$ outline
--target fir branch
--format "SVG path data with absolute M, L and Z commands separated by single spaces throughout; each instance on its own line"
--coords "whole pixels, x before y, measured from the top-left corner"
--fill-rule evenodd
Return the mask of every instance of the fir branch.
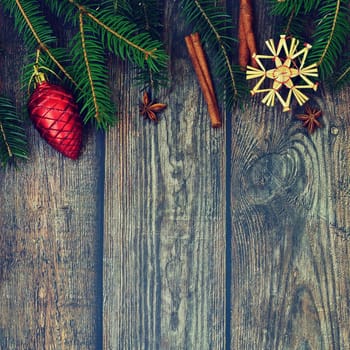
M 335 2 L 334 15 L 330 22 L 331 25 L 329 30 L 330 34 L 319 59 L 318 64 L 319 66 L 324 60 L 326 55 L 329 50 L 332 43 L 332 41 L 335 35 L 335 31 L 337 23 L 340 13 L 340 8 L 341 0 L 338 0 Z M 324 13 L 324 17 L 323 18 L 329 17 L 329 13 L 325 11 Z M 315 36 L 315 38 L 318 34 L 316 30 Z M 323 32 L 323 28 L 321 28 L 321 33 Z M 324 12 L 322 8 L 321 13 Z
M 286 31 L 286 34 L 294 37 L 301 41 L 301 42 L 313 44 L 313 40 L 314 41 L 312 37 L 314 28 L 314 20 L 313 15 L 310 14 L 302 15 L 301 14 L 297 15 L 293 14 L 295 15 L 292 15 L 288 24 L 289 24 L 288 31 Z
M 330 85 L 335 88 L 340 88 L 350 83 L 350 53 L 347 49 L 347 51 L 345 51 L 341 57 L 340 62 L 342 63 L 335 73 L 335 78 L 330 81 Z
M 0 122 L 0 131 L 1 137 L 3 144 L 6 147 L 2 147 L 6 149 L 7 157 L 12 158 L 13 156 L 13 154 L 7 140 L 6 134 L 4 129 L 3 124 L 4 123 Z
M 141 2 L 133 0 L 129 1 L 107 1 L 97 4 L 92 4 L 91 1 L 76 1 L 72 0 L 57 2 L 52 2 L 49 0 L 45 0 L 47 5 L 53 13 L 64 18 L 65 21 L 69 20 L 68 12 L 72 17 L 72 8 L 82 12 L 95 24 L 95 33 L 101 37 L 102 43 L 105 47 L 115 54 L 123 59 L 128 59 L 135 63 L 140 69 L 140 73 L 137 77 L 137 81 L 146 87 L 152 85 L 157 86 L 166 80 L 165 75 L 162 71 L 167 65 L 168 58 L 162 47 L 159 34 L 160 26 L 160 7 L 158 1 L 154 0 L 145 1 Z M 70 23 L 73 27 L 76 23 L 79 25 L 75 19 L 70 19 Z
M 144 31 L 148 32 L 153 40 L 161 40 L 161 30 L 163 26 L 161 25 L 162 11 L 160 4 L 158 0 L 138 1 L 140 0 L 131 0 L 129 1 L 117 1 L 115 4 L 119 14 L 126 17 L 136 25 L 139 32 Z M 166 67 L 161 67 L 160 71 L 152 71 L 145 61 L 143 68 L 139 68 L 135 81 L 143 88 L 141 89 L 156 92 L 160 86 L 164 86 L 168 80 L 167 75 Z
M 312 26 L 314 13 L 316 12 L 322 0 L 284 0 L 286 1 L 269 0 L 271 10 L 270 12 L 279 19 L 276 23 L 275 28 L 277 32 L 292 36 L 302 41 L 307 42 L 311 42 L 310 34 L 310 30 Z
M 4 166 L 10 162 L 16 159 L 27 159 L 28 155 L 26 135 L 24 130 L 22 126 L 22 122 L 17 115 L 16 110 L 11 100 L 5 97 L 0 96 L 0 157 L 1 165 Z
M 4 6 L 15 18 L 15 26 L 18 28 L 19 32 L 23 34 L 26 44 L 30 50 L 34 50 L 39 46 L 50 58 L 69 80 L 75 85 L 77 84 L 70 74 L 53 54 L 48 45 L 56 43 L 56 39 L 49 24 L 45 19 L 43 13 L 39 10 L 37 1 L 28 0 L 24 1 L 16 0 L 14 2 L 10 0 L 4 0 Z
M 214 5 L 212 1 L 204 0 L 182 0 L 183 11 L 188 22 L 194 25 L 194 30 L 199 32 L 203 41 L 210 49 L 213 54 L 210 61 L 212 64 L 215 77 L 219 78 L 218 94 L 224 99 L 228 108 L 232 107 L 233 103 L 246 92 L 246 84 L 243 73 L 240 69 L 238 65 L 231 65 L 231 55 L 232 39 L 227 36 L 227 31 L 234 29 L 227 23 L 232 23 L 230 16 L 221 8 Z
M 311 37 L 312 33 L 310 23 L 312 23 L 312 19 L 310 15 L 303 15 L 301 14 L 297 15 L 292 11 L 290 15 L 286 17 L 282 16 L 282 17 L 276 24 L 276 33 L 281 33 L 294 37 L 302 42 L 306 42 L 309 43 L 313 41 Z
M 47 72 L 52 71 L 58 74 L 55 76 L 52 74 L 47 74 L 50 82 L 62 84 L 66 87 L 73 91 L 79 92 L 78 85 L 73 78 L 73 81 L 67 78 L 67 75 L 72 77 L 74 76 L 71 65 L 71 57 L 70 53 L 68 49 L 59 47 L 60 48 L 51 48 L 50 51 L 53 55 L 51 57 L 44 52 L 40 52 L 39 58 L 35 52 L 28 54 L 28 60 L 30 63 L 24 66 L 23 71 L 21 78 L 21 85 L 24 91 L 30 93 L 32 86 L 29 85 L 29 83 L 32 79 L 33 75 L 33 61 L 40 67 L 45 67 Z M 57 71 L 57 64 L 50 58 L 54 56 L 68 74 L 63 74 L 61 69 Z M 55 78 L 59 77 L 59 79 Z
M 129 10 L 130 8 L 130 6 L 128 6 L 128 1 L 124 0 L 114 0 L 114 9 L 116 13 L 125 11 L 126 9 Z
M 288 17 L 293 13 L 296 15 L 301 14 L 305 14 L 310 13 L 319 7 L 321 0 L 284 0 L 286 1 L 269 0 L 272 8 L 272 13 L 275 15 L 279 15 L 283 16 Z
M 103 64 L 105 60 L 105 50 L 107 49 L 123 59 L 128 59 L 137 64 L 140 68 L 148 70 L 153 79 L 162 68 L 166 66 L 167 56 L 159 40 L 154 40 L 148 33 L 140 31 L 135 24 L 130 21 L 124 16 L 116 16 L 113 1 L 93 2 L 89 0 L 74 1 L 76 0 L 54 1 L 44 0 L 39 4 L 39 0 L 3 0 L 5 8 L 13 15 L 18 31 L 23 34 L 25 43 L 29 51 L 34 51 L 39 47 L 43 53 L 40 57 L 43 66 L 54 71 L 60 71 L 65 78 L 74 89 L 85 121 L 95 120 L 97 126 L 105 129 L 115 123 L 115 109 L 113 104 L 110 100 L 111 93 L 107 83 L 108 77 L 107 67 Z M 73 39 L 69 54 L 63 48 L 56 48 L 57 40 L 50 25 L 45 18 L 44 10 L 49 11 L 58 18 L 63 17 L 65 22 L 72 29 L 78 30 Z M 32 72 L 32 66 L 28 65 L 25 69 L 24 77 L 28 83 Z
M 337 87 L 340 87 L 344 85 L 349 83 L 350 81 L 350 64 L 348 63 L 341 73 L 337 78 L 334 85 Z
M 99 106 L 97 102 L 96 93 L 93 79 L 92 78 L 92 74 L 90 65 L 86 48 L 85 35 L 84 31 L 83 14 L 81 11 L 79 14 L 79 24 L 81 40 L 81 44 L 87 73 L 90 87 L 91 91 L 92 97 L 95 113 L 95 117 L 99 125 L 101 121 L 99 113 Z
M 343 67 L 340 71 L 341 71 L 341 73 L 336 79 L 334 83 L 335 86 L 339 88 L 340 87 L 350 82 L 350 63 L 349 63 Z
M 95 16 L 91 13 L 90 13 L 85 14 L 89 17 L 100 26 L 109 33 L 116 37 L 118 40 L 123 41 L 128 45 L 143 54 L 145 59 L 152 58 L 154 59 L 157 58 L 156 52 L 156 48 L 147 49 L 143 48 L 140 44 L 138 44 L 124 36 L 120 34 L 115 30 L 112 29 L 112 28 L 101 21 Z
M 98 128 L 106 129 L 115 123 L 115 107 L 111 101 L 111 92 L 108 83 L 108 74 L 105 62 L 106 59 L 103 47 L 95 33 L 95 28 L 92 26 L 90 21 L 83 21 L 85 14 L 84 12 L 79 12 L 79 32 L 73 38 L 71 42 L 72 46 L 71 51 L 73 56 L 72 61 L 75 68 L 75 74 L 80 77 L 78 84 L 79 92 L 77 101 L 81 106 L 81 112 L 84 117 L 84 122 L 95 121 Z
M 104 4 L 98 11 L 81 5 L 73 0 L 68 0 L 88 17 L 91 21 L 95 23 L 95 31 L 98 32 L 103 44 L 112 52 L 123 59 L 127 58 L 142 68 L 145 61 L 152 70 L 157 71 L 161 67 L 166 65 L 167 56 L 162 48 L 162 43 L 158 41 L 152 40 L 148 33 L 138 33 L 136 26 L 123 16 L 113 14 L 114 10 L 113 5 L 109 3 Z
M 41 40 L 38 34 L 34 28 L 29 17 L 30 10 L 28 8 L 25 10 L 20 1 L 16 0 L 16 5 L 17 3 L 18 8 L 27 24 L 35 39 L 40 46 L 46 47 L 46 46 L 43 41 L 50 42 L 56 39 L 52 35 L 45 33 L 46 37 Z M 35 11 L 31 11 L 33 16 Z M 35 13 L 36 14 L 38 14 L 38 12 Z M 27 4 L 28 6 L 28 3 L 24 3 Z
M 75 27 L 79 26 L 78 20 L 79 22 L 78 16 L 76 16 L 76 7 L 71 5 L 73 4 L 69 1 L 63 0 L 56 1 L 48 0 L 43 0 L 45 3 L 49 11 L 56 16 L 63 19 L 63 23 Z
M 165 52 L 161 48 L 162 44 L 141 31 L 137 26 L 124 15 L 116 15 L 113 1 L 105 1 L 101 3 L 94 4 L 89 1 L 76 1 L 72 0 L 57 2 L 45 1 L 50 10 L 58 16 L 64 17 L 64 22 L 68 21 L 73 28 L 77 23 L 79 30 L 79 35 L 74 38 L 71 53 L 73 57 L 73 68 L 74 76 L 80 77 L 78 96 L 78 100 L 81 104 L 85 123 L 89 120 L 95 120 L 98 126 L 107 127 L 115 122 L 113 104 L 105 98 L 110 95 L 107 82 L 108 71 L 101 72 L 105 58 L 102 51 L 105 47 L 123 59 L 128 59 L 151 72 L 153 78 L 167 59 Z M 125 10 L 127 2 L 122 6 Z M 74 12 L 78 11 L 78 17 Z M 98 46 L 98 40 L 102 41 Z M 101 63 L 99 68 L 98 61 Z M 75 18 L 79 18 L 78 22 Z
M 140 31 L 145 31 L 149 32 L 152 38 L 159 40 L 160 38 L 160 31 L 162 27 L 161 21 L 162 11 L 162 4 L 157 0 L 149 0 L 145 1 L 134 0 L 124 1 L 114 3 L 117 8 L 116 13 L 122 15 L 126 17 L 135 24 Z
M 319 16 L 313 37 L 313 47 L 310 52 L 309 61 L 318 63 L 321 79 L 328 79 L 334 71 L 337 61 L 341 54 L 345 43 L 350 31 L 348 1 L 346 0 L 325 0 L 319 8 Z
M 38 1 L 34 0 L 2 0 L 2 3 L 5 8 L 15 20 L 15 26 L 19 33 L 23 35 L 26 45 L 29 50 L 35 50 L 39 42 L 45 45 L 55 44 L 56 38 L 53 33 L 52 29 L 45 17 L 39 6 Z

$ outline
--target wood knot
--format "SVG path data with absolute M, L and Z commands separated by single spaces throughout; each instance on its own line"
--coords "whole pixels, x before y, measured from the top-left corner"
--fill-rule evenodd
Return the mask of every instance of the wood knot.
M 299 159 L 288 153 L 281 154 L 277 153 L 271 153 L 263 156 L 255 161 L 248 169 L 244 178 L 245 178 L 246 194 L 256 203 L 262 203 L 270 200 L 278 195 L 283 196 L 290 194 L 291 191 L 299 192 L 301 188 L 298 184 L 298 178 L 303 178 L 303 171 Z

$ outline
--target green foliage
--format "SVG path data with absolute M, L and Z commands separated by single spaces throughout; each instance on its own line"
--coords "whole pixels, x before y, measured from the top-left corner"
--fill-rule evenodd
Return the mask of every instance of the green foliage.
M 162 3 L 157 0 L 150 0 L 146 1 L 132 0 L 127 1 L 115 1 L 114 6 L 116 13 L 123 15 L 136 24 L 139 29 L 148 32 L 153 38 L 160 39 L 160 34 L 162 27 L 161 21 L 162 9 Z
M 280 28 L 276 28 L 276 33 L 282 33 L 288 36 L 290 35 L 303 42 L 311 43 L 311 32 L 306 29 L 309 27 L 310 20 L 310 16 L 296 16 L 293 12 L 286 21 L 281 21 L 283 22 L 278 24 Z
M 334 80 L 334 77 L 337 73 L 342 58 L 348 57 L 346 43 L 349 38 L 350 31 L 349 0 L 288 0 L 281 2 L 271 0 L 273 10 L 273 14 L 282 16 L 287 24 L 286 32 L 300 39 L 310 42 L 313 46 L 308 57 L 308 63 L 316 62 L 318 66 L 319 70 L 320 79 L 324 81 Z M 345 63 L 343 73 L 339 74 L 337 79 L 338 83 L 344 83 L 343 79 L 348 77 L 348 68 Z
M 33 65 L 37 59 L 39 65 L 57 73 L 60 80 L 48 72 L 49 79 L 69 87 L 76 95 L 85 122 L 92 122 L 99 128 L 106 129 L 115 123 L 115 107 L 111 99 L 106 54 L 111 53 L 128 62 L 137 68 L 136 81 L 145 89 L 155 90 L 160 85 L 167 81 L 167 67 L 168 57 L 162 43 L 162 0 L 95 0 L 0 0 L 0 4 L 13 17 L 15 27 L 23 37 L 32 63 L 25 67 L 23 77 L 23 86 L 26 90 L 33 73 Z M 350 31 L 349 0 L 287 0 L 283 1 L 269 0 L 273 15 L 279 17 L 284 24 L 283 31 L 313 45 L 308 57 L 308 64 L 317 62 L 321 80 L 333 79 L 339 84 L 350 82 L 350 56 L 348 43 Z M 229 109 L 247 93 L 247 85 L 244 73 L 239 66 L 232 63 L 238 55 L 234 51 L 233 20 L 228 14 L 226 9 L 216 1 L 206 0 L 181 0 L 180 5 L 184 16 L 193 31 L 198 31 L 207 52 L 218 95 L 225 103 Z M 9 108 L 7 113 L 0 105 L 2 114 L 1 119 L 2 154 L 7 150 L 9 156 L 1 158 L 3 163 L 12 155 L 25 158 L 26 154 L 21 151 L 21 143 L 16 144 L 16 136 L 20 135 L 20 124 L 15 124 L 14 109 Z M 56 36 L 55 20 L 63 25 L 73 36 L 71 43 L 60 42 Z M 3 106 L 9 106 L 9 101 L 1 99 Z M 35 52 L 39 46 L 41 53 L 37 58 Z M 8 133 L 13 124 L 15 134 Z
M 227 108 L 231 108 L 236 101 L 245 94 L 247 90 L 245 77 L 239 66 L 231 63 L 233 52 L 232 19 L 224 8 L 215 4 L 216 2 L 205 0 L 182 0 L 181 3 L 186 20 L 193 25 L 193 31 L 198 31 L 201 36 L 201 39 L 208 49 L 210 58 L 209 62 L 213 72 L 214 77 L 218 79 L 217 89 L 219 97 L 225 101 Z
M 74 89 L 85 122 L 94 121 L 97 127 L 106 129 L 115 123 L 115 108 L 110 98 L 111 93 L 108 87 L 108 73 L 106 67 L 106 52 L 109 51 L 124 60 L 128 60 L 141 69 L 146 69 L 154 76 L 166 67 L 168 58 L 160 40 L 153 38 L 148 31 L 124 15 L 116 13 L 115 1 L 111 0 L 101 1 L 75 0 L 56 1 L 46 0 L 0 0 L 4 7 L 13 16 L 16 27 L 23 37 L 27 47 L 31 53 L 39 47 L 41 51 L 39 65 L 50 69 L 55 72 L 63 79 L 61 83 Z M 72 44 L 67 47 L 59 47 L 52 25 L 52 16 L 65 25 L 66 29 L 73 32 Z M 25 70 L 24 75 L 27 86 L 32 70 L 29 65 Z M 45 18 L 50 15 L 50 22 Z M 148 84 L 149 79 L 143 83 Z
M 84 104 L 80 111 L 84 116 L 84 121 L 86 122 L 91 120 L 97 122 L 97 126 L 106 129 L 109 125 L 113 125 L 115 121 L 115 110 L 110 97 L 111 93 L 108 87 L 108 72 L 106 66 L 104 51 L 100 43 L 99 39 L 94 32 L 94 30 L 89 22 L 84 23 L 84 16 L 81 14 L 81 23 L 79 32 L 75 36 L 72 41 L 72 51 L 74 54 L 72 58 L 72 62 L 76 68 L 75 71 L 76 75 L 82 77 L 78 81 L 78 88 L 81 92 L 77 102 Z
M 117 13 L 127 17 L 129 21 L 134 22 L 137 27 L 141 30 L 148 32 L 150 36 L 153 40 L 161 40 L 162 22 L 161 24 L 162 12 L 162 5 L 160 1 L 156 0 L 141 1 L 137 0 L 132 0 L 128 1 L 122 0 L 116 0 L 114 6 Z M 161 86 L 166 85 L 167 79 L 167 73 L 165 69 L 165 66 L 157 71 L 152 71 L 146 63 L 138 69 L 136 80 L 142 88 L 144 90 L 149 90 L 156 91 Z
M 18 159 L 27 159 L 28 155 L 27 144 L 25 132 L 21 121 L 16 112 L 16 109 L 11 100 L 5 97 L 0 96 L 0 161 L 2 166 L 3 166 Z
M 341 63 L 337 69 L 334 74 L 334 78 L 330 81 L 331 86 L 335 88 L 340 88 L 342 87 L 350 84 L 350 54 L 349 45 L 348 43 L 347 48 L 347 49 L 343 54 L 341 58 Z
M 48 80 L 53 83 L 62 84 L 67 88 L 72 91 L 76 90 L 77 82 L 71 80 L 67 77 L 72 75 L 72 59 L 68 48 L 59 47 L 55 48 L 50 48 L 50 52 L 55 59 L 62 64 L 66 72 L 67 76 L 60 70 L 58 70 L 56 64 L 47 54 L 43 53 L 40 54 L 38 60 L 38 66 L 46 68 L 44 72 L 47 76 Z M 21 86 L 24 93 L 29 95 L 33 91 L 34 85 L 29 83 L 33 80 L 33 69 L 34 63 L 36 59 L 37 52 L 30 52 L 28 55 L 28 60 L 30 63 L 25 66 L 22 73 L 21 80 Z M 55 72 L 56 75 L 50 72 Z
M 328 0 L 322 2 L 322 6 L 318 9 L 318 13 L 315 30 L 313 36 L 312 49 L 309 58 L 310 62 L 317 62 L 319 66 L 319 70 L 321 79 L 327 79 L 333 74 L 340 56 L 345 46 L 345 43 L 350 33 L 348 1 L 338 0 Z
M 113 10 L 113 6 L 106 6 L 102 9 L 101 7 L 98 11 L 91 10 L 91 14 L 97 19 L 93 20 L 96 32 L 98 33 L 104 46 L 110 51 L 114 53 L 123 59 L 127 59 L 141 67 L 145 64 L 153 71 L 158 71 L 166 66 L 168 58 L 162 46 L 162 42 L 152 39 L 149 33 L 139 31 L 137 26 L 131 22 L 124 16 L 111 14 Z M 91 20 L 91 15 L 87 17 Z
M 40 7 L 37 0 L 1 0 L 1 3 L 4 7 L 14 19 L 15 27 L 21 35 L 22 34 L 28 50 L 35 50 L 38 46 L 38 41 L 45 45 L 55 45 L 56 41 L 57 41 L 52 29 Z
M 271 3 L 273 7 L 273 12 L 271 12 L 275 15 L 279 15 L 288 17 L 289 16 L 293 13 L 296 15 L 309 13 L 317 8 L 322 0 L 288 0 L 282 1 L 270 0 L 270 4 Z

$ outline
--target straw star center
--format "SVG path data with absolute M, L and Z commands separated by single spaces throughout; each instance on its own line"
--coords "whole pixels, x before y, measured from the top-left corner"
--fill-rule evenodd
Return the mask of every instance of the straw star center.
M 318 77 L 318 72 L 316 63 L 310 65 L 305 67 L 305 63 L 308 53 L 311 48 L 310 44 L 304 44 L 304 48 L 297 50 L 299 43 L 298 39 L 292 38 L 288 47 L 286 35 L 281 35 L 277 47 L 272 39 L 265 42 L 272 55 L 264 55 L 254 54 L 253 57 L 256 61 L 259 68 L 247 66 L 247 79 L 259 78 L 259 80 L 251 91 L 252 96 L 258 93 L 266 93 L 262 100 L 267 106 L 274 106 L 276 97 L 283 106 L 283 111 L 289 111 L 292 95 L 300 105 L 304 104 L 309 98 L 299 90 L 306 89 L 310 89 L 317 90 L 318 84 L 312 81 L 309 77 Z M 267 70 L 261 61 L 265 59 L 274 62 L 275 67 L 271 69 Z M 267 88 L 262 86 L 266 78 L 272 79 L 272 86 Z M 285 99 L 281 94 L 282 86 L 290 90 Z M 292 79 L 297 77 L 301 80 L 298 85 Z

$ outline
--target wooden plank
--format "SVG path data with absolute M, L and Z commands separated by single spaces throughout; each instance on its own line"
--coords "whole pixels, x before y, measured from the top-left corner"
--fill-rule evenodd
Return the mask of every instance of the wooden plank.
M 232 214 L 231 315 L 231 349 L 346 349 L 349 345 L 349 306 L 350 297 L 349 240 L 342 239 L 349 236 L 349 148 L 347 144 L 349 135 L 348 107 L 350 100 L 349 90 L 334 94 L 322 90 L 310 101 L 323 111 L 322 122 L 325 126 L 310 137 L 295 117 L 295 113 L 282 113 L 280 106 L 269 108 L 260 103 L 261 95 L 252 99 L 246 111 L 236 113 L 232 127 L 232 170 L 231 193 Z M 263 28 L 265 8 L 257 5 L 258 28 Z M 267 32 L 265 39 L 270 37 Z
M 349 94 L 343 95 L 343 100 L 336 108 L 332 102 L 333 97 L 328 94 L 317 100 L 324 113 L 324 128 L 311 136 L 307 136 L 290 114 L 285 115 L 256 105 L 237 122 L 232 155 L 235 162 L 232 186 L 233 215 L 232 222 L 233 231 L 232 242 L 232 321 L 232 348 L 247 349 L 296 349 L 300 348 L 323 349 L 346 349 L 349 342 L 348 322 L 350 317 L 348 308 L 350 275 L 349 262 L 349 241 L 341 238 L 349 236 L 348 206 L 349 196 L 347 184 L 349 180 L 348 167 L 349 154 L 347 144 L 349 127 L 345 112 L 350 98 Z
M 97 349 L 101 341 L 99 325 L 100 305 L 98 294 L 98 258 L 101 242 L 98 219 L 98 190 L 100 159 L 97 141 L 95 133 L 87 130 L 84 149 L 81 158 L 76 162 L 63 158 L 43 141 L 29 122 L 27 126 L 31 151 L 30 160 L 26 163 L 20 164 L 20 169 L 10 168 L 0 171 L 0 231 L 0 348 L 10 350 L 17 349 Z M 1 14 L 1 40 L 3 51 L 1 70 L 2 92 L 15 98 L 19 106 L 24 105 L 23 101 L 26 97 L 19 90 L 19 75 L 24 64 L 22 43 L 12 31 L 12 21 Z
M 105 208 L 104 261 L 104 349 L 221 349 L 225 340 L 225 163 L 225 128 L 215 130 L 210 127 L 209 117 L 184 44 L 184 31 L 177 2 L 165 1 L 165 41 L 170 43 L 171 60 L 169 73 L 172 84 L 157 96 L 160 101 L 169 104 L 156 126 L 138 116 L 138 105 L 142 95 L 130 80 L 129 67 L 121 66 L 112 78 L 121 96 L 119 103 L 121 122 L 107 135 L 106 157 Z

